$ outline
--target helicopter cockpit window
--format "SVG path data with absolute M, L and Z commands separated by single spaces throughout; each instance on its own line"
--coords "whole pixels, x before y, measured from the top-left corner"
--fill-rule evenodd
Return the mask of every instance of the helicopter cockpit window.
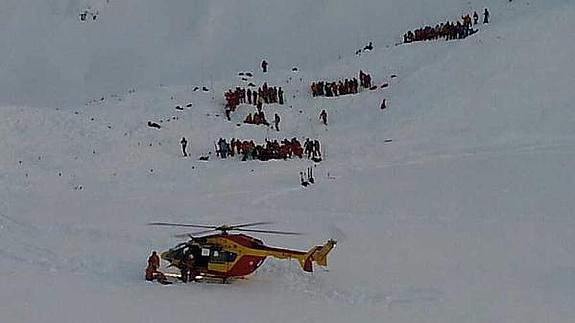
M 235 261 L 235 260 L 237 256 L 237 254 L 232 252 L 227 252 L 227 260 L 225 261 L 231 262 Z

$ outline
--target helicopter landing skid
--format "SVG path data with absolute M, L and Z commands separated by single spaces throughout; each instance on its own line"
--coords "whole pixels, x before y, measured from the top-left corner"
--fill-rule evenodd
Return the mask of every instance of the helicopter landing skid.
M 198 275 L 188 282 L 189 283 L 197 283 L 220 284 L 228 284 L 232 281 L 239 278 L 227 278 L 215 277 L 203 275 Z M 163 282 L 159 282 L 166 285 L 170 284 L 181 283 L 186 283 L 181 278 L 181 274 L 177 273 L 163 273 L 166 278 Z

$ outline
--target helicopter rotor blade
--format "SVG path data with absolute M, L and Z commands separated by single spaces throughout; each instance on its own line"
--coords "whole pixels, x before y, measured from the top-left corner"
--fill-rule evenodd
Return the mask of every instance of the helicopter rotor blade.
M 259 222 L 255 222 L 232 225 L 218 225 L 220 226 L 208 225 L 186 224 L 180 223 L 158 222 L 147 223 L 148 225 L 159 226 L 178 227 L 193 228 L 197 228 L 208 229 L 197 232 L 178 234 L 173 236 L 180 238 L 192 238 L 197 235 L 201 235 L 215 231 L 220 231 L 224 233 L 231 231 L 252 232 L 274 234 L 287 235 L 301 235 L 302 233 L 297 232 L 281 231 L 269 230 L 247 229 L 244 228 L 248 227 L 271 224 L 274 222 L 264 221 Z
M 183 246 L 188 244 L 188 242 L 184 242 L 180 243 L 173 247 L 172 249 L 176 249 Z
M 201 235 L 214 232 L 214 231 L 218 231 L 216 229 L 212 229 L 210 230 L 204 230 L 196 232 L 190 233 L 188 234 L 195 236 Z
M 267 230 L 246 229 L 245 229 L 232 229 L 236 231 L 249 232 L 267 233 L 271 234 L 290 235 L 302 235 L 302 233 L 296 232 L 281 231 Z
M 216 229 L 217 227 L 218 226 L 206 225 L 186 224 L 175 223 L 157 222 L 151 222 L 153 223 L 148 223 L 148 225 L 157 226 L 161 226 L 180 227 L 184 227 L 199 228 L 212 229 Z
M 229 228 L 233 229 L 246 227 L 264 225 L 273 224 L 273 222 L 267 221 L 264 221 L 260 222 L 256 222 L 241 224 L 234 225 L 230 225 Z
M 205 230 L 196 232 L 179 234 L 173 235 L 174 237 L 179 238 L 192 238 L 192 239 L 197 236 L 209 233 L 216 231 L 215 229 L 211 229 L 209 230 Z
M 183 233 L 185 234 L 174 234 L 173 237 L 178 238 L 193 238 L 193 236 L 192 235 L 188 233 Z

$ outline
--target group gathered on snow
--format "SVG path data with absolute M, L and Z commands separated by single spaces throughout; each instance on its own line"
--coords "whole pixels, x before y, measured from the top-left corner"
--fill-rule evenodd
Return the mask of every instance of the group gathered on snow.
M 458 39 L 463 39 L 477 32 L 479 30 L 472 28 L 479 23 L 479 15 L 475 10 L 472 15 L 468 14 L 461 17 L 461 20 L 454 22 L 449 22 L 438 24 L 434 27 L 430 26 L 426 26 L 413 31 L 409 31 L 403 35 L 403 42 L 408 43 L 420 41 L 425 41 L 441 39 L 451 40 Z M 483 23 L 485 24 L 489 23 L 490 13 L 486 7 L 483 14 Z
M 264 103 L 267 104 L 272 104 L 276 103 L 282 105 L 284 104 L 284 90 L 280 87 L 269 87 L 267 82 L 257 89 L 247 89 L 238 87 L 234 90 L 231 89 L 224 93 L 226 101 L 225 109 L 228 119 L 231 112 L 234 112 L 240 104 L 247 104 L 257 106 L 259 110 Z
M 336 97 L 342 95 L 357 94 L 359 91 L 359 86 L 366 88 L 371 88 L 372 77 L 369 73 L 365 73 L 361 70 L 359 73 L 359 83 L 357 78 L 347 79 L 338 81 L 330 82 L 320 81 L 316 82 L 312 82 L 311 87 L 312 96 L 315 97 L 319 96 L 332 97 Z
M 252 160 L 257 160 L 266 161 L 274 159 L 281 159 L 285 160 L 294 157 L 304 158 L 304 156 L 315 161 L 321 161 L 321 149 L 319 140 L 312 140 L 308 138 L 305 141 L 303 147 L 297 138 L 285 139 L 280 142 L 276 140 L 265 140 L 265 144 L 257 144 L 252 140 L 243 140 L 232 138 L 229 143 L 225 138 L 220 138 L 216 145 L 216 152 L 218 156 L 224 159 L 228 157 L 234 157 L 235 155 L 242 156 L 241 161 Z
M 258 109 L 258 111 L 253 113 L 249 113 L 246 117 L 243 122 L 246 124 L 261 125 L 270 126 L 270 123 L 268 122 L 262 109 Z M 275 112 L 273 124 L 273 128 L 277 131 L 279 131 L 279 124 L 281 119 L 279 115 Z

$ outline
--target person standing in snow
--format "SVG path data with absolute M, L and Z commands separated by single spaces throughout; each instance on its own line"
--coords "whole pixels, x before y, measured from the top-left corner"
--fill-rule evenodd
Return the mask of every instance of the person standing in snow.
M 311 155 L 313 150 L 312 143 L 309 138 L 306 138 L 305 142 L 304 143 L 304 152 L 307 156 L 307 158 L 311 158 Z
M 489 23 L 489 20 L 490 14 L 487 8 L 485 8 L 484 12 L 484 16 L 483 23 L 485 24 Z
M 276 113 L 275 112 L 274 120 L 274 124 L 276 131 L 279 131 L 280 116 Z
M 325 126 L 326 124 L 327 126 L 327 113 L 325 109 L 320 112 L 319 118 Z
M 300 182 L 302 186 L 307 187 L 309 184 L 309 182 L 304 180 L 303 172 L 300 172 Z
M 267 68 L 268 64 L 266 60 L 264 59 L 261 64 L 261 66 L 263 73 L 267 73 Z
M 225 112 L 225 116 L 228 121 L 231 121 L 231 109 L 228 107 L 226 107 Z
M 151 256 L 148 259 L 148 265 L 145 272 L 145 279 L 149 281 L 152 281 L 155 277 L 158 272 L 158 271 L 160 264 L 160 259 L 156 252 L 157 251 L 153 251 Z
M 182 138 L 180 142 L 182 148 L 182 152 L 184 157 L 188 157 L 187 150 L 186 152 L 187 143 L 188 143 L 185 137 L 182 137 Z
M 279 104 L 282 105 L 284 104 L 284 99 L 283 95 L 284 93 L 282 88 L 280 87 L 278 91 L 278 94 Z
M 478 22 L 479 17 L 476 11 L 474 11 L 473 16 L 473 23 L 475 26 Z
M 385 97 L 382 101 L 380 108 L 382 110 L 383 110 L 387 108 L 386 103 L 386 101 Z
M 219 150 L 220 157 L 223 159 L 226 159 L 228 154 L 229 154 L 229 145 L 224 138 L 220 138 L 217 144 L 217 146 Z
M 321 149 L 319 140 L 315 139 L 317 140 L 314 140 L 312 145 L 313 149 L 313 157 L 321 157 Z

